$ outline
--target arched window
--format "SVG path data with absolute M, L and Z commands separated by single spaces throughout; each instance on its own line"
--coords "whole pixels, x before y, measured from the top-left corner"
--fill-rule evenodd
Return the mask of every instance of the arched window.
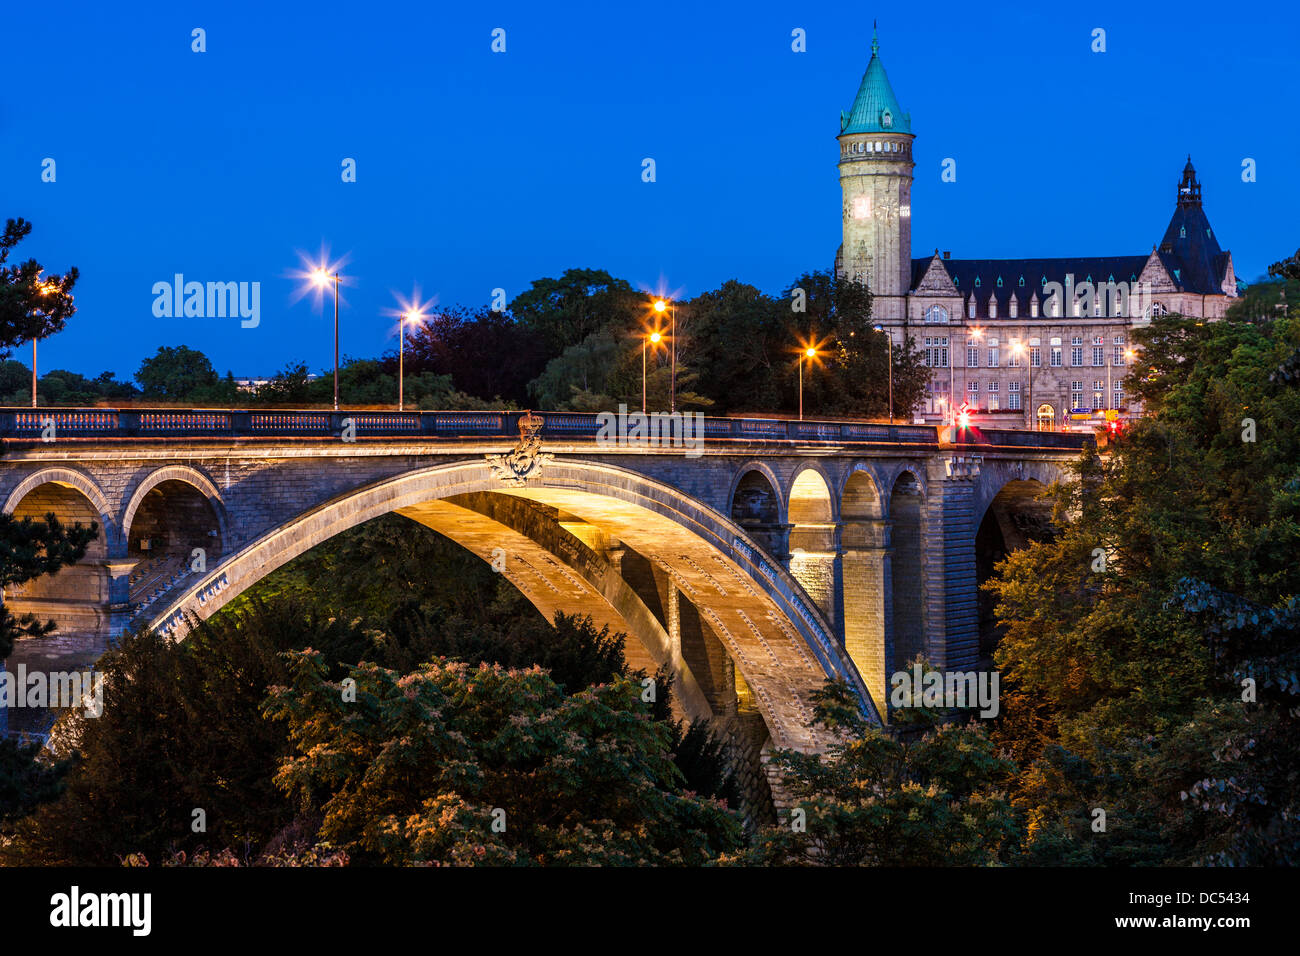
M 1145 315 L 1149 318 L 1151 317 L 1167 315 L 1168 311 L 1165 305 L 1159 302 L 1153 302 L 1146 311 Z
M 1037 410 L 1038 430 L 1052 430 L 1054 426 L 1054 410 L 1052 405 L 1047 403 L 1042 403 Z
M 942 305 L 932 305 L 925 310 L 924 319 L 927 324 L 947 324 L 949 320 L 949 313 Z

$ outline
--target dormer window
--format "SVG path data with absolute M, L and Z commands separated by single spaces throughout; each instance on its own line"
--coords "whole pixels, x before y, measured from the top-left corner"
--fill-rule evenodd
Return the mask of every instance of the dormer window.
M 1186 238 L 1186 230 L 1184 225 L 1180 229 L 1179 238 Z
M 968 318 L 974 319 L 976 315 L 976 304 L 973 294 L 968 301 Z
M 1022 274 L 1019 278 L 1018 285 L 1022 288 L 1025 284 L 1024 277 Z
M 980 279 L 977 275 L 974 281 L 974 287 L 978 288 L 980 285 Z
M 1000 275 L 996 281 L 996 285 L 999 289 L 1003 287 L 1003 281 Z
M 885 109 L 881 115 L 881 123 L 882 127 L 887 129 L 892 127 L 893 121 L 891 110 Z

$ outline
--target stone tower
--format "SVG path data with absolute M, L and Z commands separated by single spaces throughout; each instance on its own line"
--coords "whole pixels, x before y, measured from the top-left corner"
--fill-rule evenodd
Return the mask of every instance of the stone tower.
M 865 281 L 874 295 L 873 317 L 880 320 L 903 319 L 911 280 L 910 192 L 913 166 L 910 115 L 903 112 L 891 87 L 878 53 L 880 47 L 873 28 L 872 54 L 850 112 L 841 114 L 839 173 L 842 191 L 843 240 L 836 261 L 836 274 Z

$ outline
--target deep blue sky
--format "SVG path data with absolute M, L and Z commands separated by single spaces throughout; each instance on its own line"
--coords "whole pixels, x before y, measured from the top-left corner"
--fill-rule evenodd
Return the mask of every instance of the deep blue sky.
M 803 270 L 830 267 L 840 236 L 836 133 L 869 58 L 872 17 L 879 17 L 882 60 L 916 134 L 912 254 L 947 248 L 957 257 L 1141 254 L 1160 238 L 1173 208 L 1176 182 L 1189 151 L 1200 173 L 1209 221 L 1248 281 L 1300 244 L 1300 124 L 1295 121 L 1300 14 L 1295 4 L 1121 3 L 991 5 L 963 3 L 483 4 L 315 2 L 288 13 L 275 3 L 7 4 L 1 42 L 8 81 L 0 105 L 0 217 L 24 216 L 37 227 L 18 252 L 56 271 L 79 266 L 78 312 L 65 331 L 41 345 L 40 367 L 129 376 L 160 344 L 190 344 L 236 375 L 271 373 L 294 359 L 325 369 L 332 357 L 330 299 L 292 301 L 300 253 L 349 254 L 342 320 L 344 355 L 369 356 L 395 346 L 394 298 L 415 288 L 443 303 L 486 303 L 494 286 L 516 295 L 533 279 L 574 267 L 603 268 L 636 284 L 694 295 L 734 277 L 774 292 Z M 262 282 L 262 325 L 247 331 L 234 319 L 153 318 L 151 285 L 178 272 L 193 280 Z M 358 183 L 340 182 L 342 158 L 358 160 Z M 507 29 L 507 53 L 490 52 L 492 28 Z M 207 53 L 191 53 L 191 28 L 207 30 Z M 939 181 L 944 157 L 958 160 L 957 183 Z M 1107 30 L 1107 53 L 1090 52 L 1092 28 Z M 1258 161 L 1258 182 L 1241 182 L 1242 158 Z M 57 160 L 57 183 L 40 182 L 43 158 Z M 656 159 L 658 182 L 641 182 L 642 158 Z M 793 28 L 807 30 L 807 53 L 791 52 Z

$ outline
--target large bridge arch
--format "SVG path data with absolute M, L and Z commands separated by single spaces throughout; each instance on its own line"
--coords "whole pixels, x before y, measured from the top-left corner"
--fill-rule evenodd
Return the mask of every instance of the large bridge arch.
M 824 618 L 788 571 L 768 559 L 739 523 L 670 486 L 609 464 L 566 458 L 548 463 L 541 475 L 518 487 L 504 486 L 480 458 L 410 471 L 348 491 L 305 512 L 230 555 L 154 617 L 150 623 L 178 637 L 185 633 L 187 613 L 204 619 L 262 577 L 308 549 L 355 525 L 392 511 L 414 510 L 425 503 L 484 492 L 518 496 L 564 512 L 596 527 L 661 567 L 717 634 L 754 697 L 775 746 L 815 751 L 829 742 L 812 724 L 811 696 L 828 677 L 845 678 L 855 688 L 870 719 L 879 720 L 875 702 Z

